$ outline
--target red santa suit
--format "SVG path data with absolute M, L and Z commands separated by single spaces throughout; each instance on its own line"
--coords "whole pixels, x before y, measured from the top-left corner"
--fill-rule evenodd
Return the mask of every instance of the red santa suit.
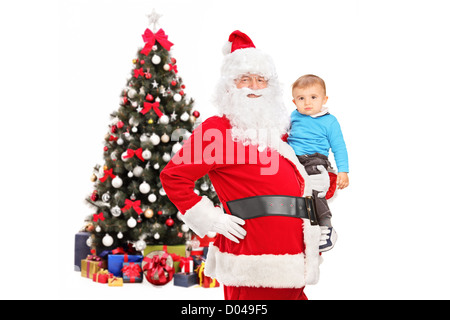
M 164 190 L 171 201 L 175 204 L 182 214 L 189 214 L 201 218 L 214 205 L 208 198 L 197 195 L 194 191 L 195 181 L 208 174 L 217 194 L 227 213 L 229 213 L 226 203 L 233 200 L 249 197 L 265 195 L 280 195 L 300 197 L 305 195 L 305 173 L 292 148 L 280 138 L 279 149 L 266 149 L 261 152 L 256 145 L 244 145 L 240 142 L 233 141 L 230 131 L 231 127 L 227 118 L 215 116 L 206 120 L 195 130 L 183 147 L 172 159 L 161 173 L 160 177 Z M 214 244 L 210 245 L 205 268 L 205 274 L 216 279 L 225 286 L 242 287 L 287 288 L 302 288 L 307 284 L 316 284 L 319 278 L 319 268 L 320 258 L 319 251 L 320 227 L 310 225 L 309 220 L 284 216 L 267 216 L 246 220 L 244 227 L 248 233 L 240 243 L 233 242 L 219 234 Z M 274 174 L 263 174 L 264 170 L 269 173 Z

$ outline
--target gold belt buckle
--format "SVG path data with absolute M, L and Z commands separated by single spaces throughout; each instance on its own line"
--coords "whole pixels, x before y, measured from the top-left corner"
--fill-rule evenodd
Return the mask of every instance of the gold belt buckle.
M 316 218 L 316 213 L 314 201 L 314 198 L 310 196 L 306 196 L 305 199 L 305 203 L 307 211 L 307 214 L 310 221 L 311 225 L 318 225 L 318 222 Z

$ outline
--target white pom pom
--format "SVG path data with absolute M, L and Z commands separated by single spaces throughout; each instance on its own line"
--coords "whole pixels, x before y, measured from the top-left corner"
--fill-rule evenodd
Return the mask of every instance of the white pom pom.
M 225 55 L 232 53 L 231 52 L 232 43 L 228 41 L 227 41 L 222 48 L 222 52 L 224 56 Z

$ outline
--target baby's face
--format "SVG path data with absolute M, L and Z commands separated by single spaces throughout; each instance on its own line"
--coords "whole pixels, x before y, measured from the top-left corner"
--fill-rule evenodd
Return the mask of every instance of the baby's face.
M 314 84 L 310 86 L 305 88 L 293 88 L 293 101 L 296 105 L 297 109 L 301 114 L 308 115 L 314 115 L 320 112 L 322 108 L 322 106 L 326 104 L 328 98 L 325 94 L 324 89 L 318 84 Z

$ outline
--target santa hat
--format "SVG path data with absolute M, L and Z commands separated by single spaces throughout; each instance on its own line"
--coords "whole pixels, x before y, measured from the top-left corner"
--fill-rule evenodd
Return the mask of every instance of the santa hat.
M 223 48 L 223 52 L 225 56 L 224 59 L 221 72 L 224 77 L 234 79 L 238 78 L 241 75 L 249 73 L 261 75 L 270 80 L 277 76 L 274 64 L 271 57 L 265 53 L 257 49 L 250 38 L 245 34 L 240 31 L 236 30 L 229 37 L 228 41 Z

